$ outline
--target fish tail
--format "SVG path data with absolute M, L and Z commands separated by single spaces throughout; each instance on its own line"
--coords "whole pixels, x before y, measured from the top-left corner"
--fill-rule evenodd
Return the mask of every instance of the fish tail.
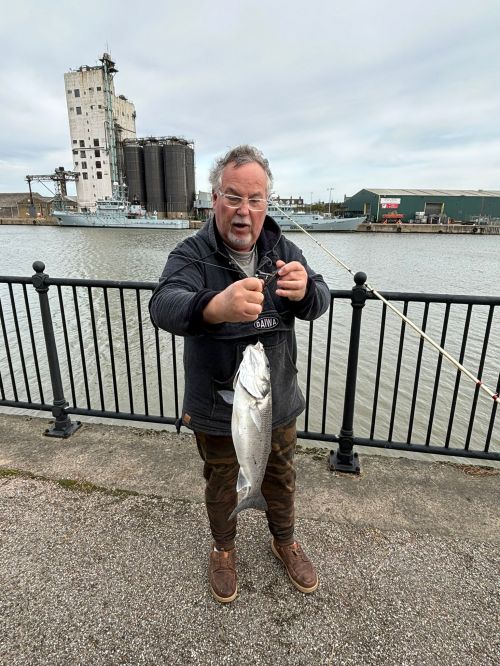
M 259 493 L 245 498 L 240 501 L 229 517 L 229 521 L 236 517 L 237 514 L 244 510 L 252 508 L 258 510 L 267 511 L 268 507 L 267 503 L 261 491 Z

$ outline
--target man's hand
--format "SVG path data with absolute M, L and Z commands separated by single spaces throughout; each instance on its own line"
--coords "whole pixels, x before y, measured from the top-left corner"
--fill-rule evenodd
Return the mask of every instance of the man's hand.
M 279 296 L 287 298 L 292 301 L 299 301 L 304 298 L 307 289 L 308 275 L 303 265 L 297 261 L 293 261 L 287 264 L 283 260 L 278 260 L 275 265 L 279 269 L 276 293 Z
M 255 321 L 258 317 L 262 310 L 262 304 L 264 300 L 263 289 L 263 281 L 257 278 L 251 277 L 235 282 L 219 293 L 208 303 L 203 312 L 203 317 L 205 322 L 211 324 L 217 324 L 226 322 L 230 322 L 234 323 L 238 322 Z

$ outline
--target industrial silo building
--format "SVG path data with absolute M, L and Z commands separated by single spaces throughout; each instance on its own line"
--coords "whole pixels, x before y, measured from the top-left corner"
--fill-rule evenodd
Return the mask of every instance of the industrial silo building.
M 116 95 L 114 85 L 114 74 L 118 71 L 109 54 L 104 53 L 100 60 L 101 64 L 94 66 L 83 66 L 64 74 L 71 143 L 73 156 L 73 170 L 80 174 L 77 184 L 77 201 L 80 209 L 94 209 L 96 200 L 113 195 L 113 183 L 120 183 L 125 158 L 121 150 L 122 141 L 136 136 L 135 120 L 136 116 L 134 105 L 122 95 Z
M 64 75 L 73 160 L 73 170 L 80 175 L 76 183 L 78 209 L 94 210 L 98 200 L 118 195 L 139 203 L 151 213 L 157 212 L 158 217 L 185 218 L 192 214 L 195 198 L 195 169 L 194 142 L 176 136 L 136 138 L 136 114 L 134 105 L 122 95 L 115 95 L 114 76 L 117 70 L 109 54 L 104 53 L 98 65 L 81 67 Z
M 195 159 L 193 142 L 180 137 L 169 136 L 128 139 L 123 142 L 123 148 L 125 169 L 124 178 L 129 199 L 138 199 L 149 212 L 156 212 L 159 218 L 185 219 L 194 214 L 195 188 Z

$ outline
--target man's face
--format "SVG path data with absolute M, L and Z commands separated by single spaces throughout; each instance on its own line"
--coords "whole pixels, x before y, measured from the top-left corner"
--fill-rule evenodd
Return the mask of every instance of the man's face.
M 259 211 L 249 210 L 248 198 L 267 199 L 267 177 L 263 168 L 258 163 L 250 163 L 237 167 L 232 162 L 223 170 L 220 191 L 225 194 L 230 194 L 245 198 L 239 208 L 231 208 L 226 205 L 225 197 L 220 196 L 218 192 L 213 193 L 213 207 L 218 230 L 222 238 L 227 245 L 237 251 L 250 251 L 260 234 L 266 215 L 266 209 Z

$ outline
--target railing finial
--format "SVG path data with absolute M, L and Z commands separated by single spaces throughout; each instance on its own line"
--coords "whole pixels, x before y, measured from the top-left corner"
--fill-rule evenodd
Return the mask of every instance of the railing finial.
M 33 271 L 34 269 L 36 273 L 43 273 L 45 269 L 45 264 L 41 261 L 34 261 L 32 265 Z
M 33 285 L 36 290 L 39 294 L 48 292 L 48 288 L 49 288 L 46 284 L 46 280 L 49 276 L 44 272 L 45 268 L 45 264 L 41 261 L 35 261 L 32 266 L 35 271 L 35 275 L 32 276 Z
M 355 282 L 357 286 L 363 286 L 367 280 L 367 276 L 365 272 L 359 271 L 354 276 L 354 282 Z

